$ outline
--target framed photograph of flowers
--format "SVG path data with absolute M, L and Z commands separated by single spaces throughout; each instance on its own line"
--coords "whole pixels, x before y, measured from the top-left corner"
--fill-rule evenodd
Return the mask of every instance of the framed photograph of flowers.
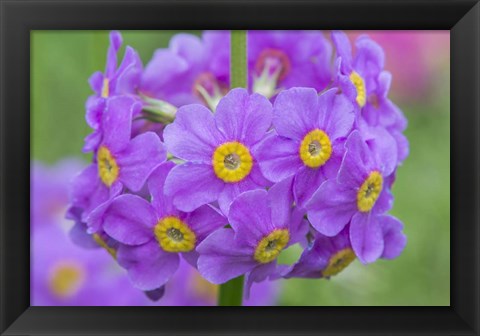
M 372 4 L 360 2 L 318 3 L 259 2 L 240 5 L 234 2 L 177 2 L 19 2 L 3 1 L 2 6 L 2 82 L 1 268 L 1 333 L 7 335 L 32 334 L 301 334 L 416 333 L 477 335 L 479 331 L 478 156 L 480 57 L 480 6 L 476 1 Z M 90 12 L 88 21 L 77 18 Z

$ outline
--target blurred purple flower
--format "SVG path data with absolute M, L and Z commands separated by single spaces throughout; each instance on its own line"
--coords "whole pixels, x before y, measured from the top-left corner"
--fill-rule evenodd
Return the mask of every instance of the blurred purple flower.
M 248 31 L 247 41 L 248 45 L 248 52 L 249 86 L 254 92 L 262 94 L 269 98 L 275 95 L 281 89 L 286 89 L 297 86 L 311 87 L 318 91 L 324 90 L 331 81 L 331 64 L 332 47 L 320 31 L 255 31 Z
M 30 217 L 35 219 L 35 223 L 41 224 L 48 223 L 56 223 L 63 222 L 69 199 L 69 184 L 74 177 L 86 165 L 78 159 L 65 159 L 52 166 L 48 166 L 36 161 L 31 165 L 30 188 L 31 201 L 30 202 Z
M 73 159 L 66 159 L 53 166 L 46 166 L 39 163 L 33 163 L 31 170 L 31 202 L 33 210 L 31 216 L 31 305 L 35 306 L 122 305 L 139 305 L 150 304 L 142 292 L 132 288 L 124 271 L 116 265 L 112 257 L 103 250 L 85 250 L 75 245 L 69 240 L 67 232 L 73 223 L 65 220 L 63 216 L 68 204 L 68 185 L 74 173 L 81 169 L 83 165 L 80 161 Z
M 229 41 L 229 32 L 208 31 L 203 33 L 202 38 L 189 34 L 177 34 L 171 40 L 168 48 L 157 50 L 152 59 L 145 68 L 140 89 L 141 94 L 154 98 L 166 101 L 177 106 L 194 103 L 203 103 L 214 109 L 219 100 L 229 87 L 229 56 L 230 52 Z
M 129 282 L 124 271 L 116 265 L 112 257 L 105 250 L 86 250 L 71 243 L 65 231 L 57 225 L 50 224 L 39 227 L 34 223 L 37 228 L 32 232 L 31 249 L 31 305 L 36 306 L 101 306 L 124 305 L 142 305 L 150 304 L 144 293 L 133 288 Z
M 398 99 L 404 102 L 420 101 L 425 102 L 436 96 L 432 95 L 437 87 L 437 83 L 442 83 L 449 78 L 445 75 L 448 71 L 450 55 L 450 38 L 449 31 L 373 31 L 361 32 L 351 31 L 347 34 L 353 38 L 366 33 L 374 40 L 380 44 L 388 56 L 385 60 L 385 66 L 392 74 L 395 79 L 392 94 Z

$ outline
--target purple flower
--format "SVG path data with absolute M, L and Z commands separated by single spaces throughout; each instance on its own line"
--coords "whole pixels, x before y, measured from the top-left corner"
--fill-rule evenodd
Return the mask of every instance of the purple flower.
M 293 265 L 292 269 L 284 278 L 298 277 L 305 278 L 329 278 L 338 274 L 351 264 L 357 258 L 350 242 L 350 227 L 347 225 L 337 236 L 328 237 L 316 232 L 314 241 L 304 251 L 299 261 Z M 393 259 L 399 256 L 406 244 L 406 236 L 402 233 L 403 226 L 401 222 L 394 217 L 386 215 L 373 215 L 373 221 L 380 223 L 381 227 L 384 244 L 383 251 L 380 257 L 386 259 Z
M 110 34 L 110 46 L 108 50 L 105 73 L 97 72 L 92 75 L 89 80 L 90 85 L 95 94 L 88 99 L 86 105 L 86 119 L 87 123 L 94 131 L 92 134 L 88 135 L 85 141 L 84 151 L 87 152 L 96 150 L 102 136 L 101 127 L 101 122 L 107 98 L 119 95 L 131 95 L 135 94 L 140 82 L 143 67 L 140 58 L 135 50 L 129 46 L 126 47 L 125 55 L 123 61 L 117 69 L 117 55 L 122 43 L 122 38 L 120 32 L 112 31 Z
M 264 95 L 269 98 L 275 95 L 280 89 L 298 86 L 312 87 L 318 91 L 322 90 L 331 82 L 331 60 L 332 48 L 321 32 L 317 31 L 248 31 L 248 65 L 250 77 L 250 86 L 253 91 Z
M 157 168 L 148 181 L 148 186 L 152 199 L 151 203 L 136 195 L 126 194 L 116 197 L 103 211 L 96 211 L 90 216 L 94 226 L 101 226 L 106 233 L 121 244 L 118 249 L 117 254 L 119 264 L 127 269 L 130 279 L 137 288 L 148 291 L 156 289 L 164 285 L 178 268 L 179 262 L 179 252 L 190 264 L 195 265 L 198 257 L 195 247 L 209 234 L 220 227 L 226 225 L 226 220 L 219 212 L 209 205 L 203 206 L 190 213 L 179 211 L 172 203 L 170 198 L 164 195 L 164 185 L 166 177 L 174 165 L 171 161 Z
M 392 136 L 396 142 L 398 161 L 401 162 L 406 159 L 409 153 L 409 146 L 407 138 L 403 135 L 403 131 L 407 128 L 407 121 L 401 110 L 387 97 L 391 82 L 391 74 L 383 70 L 377 78 L 377 89 L 375 93 L 370 95 L 370 99 L 364 107 L 361 112 L 362 119 L 359 123 L 360 128 L 371 127 L 377 127 L 386 129 Z
M 97 72 L 92 75 L 89 81 L 92 88 L 98 96 L 105 98 L 117 95 L 121 95 L 134 94 L 139 84 L 142 70 L 142 64 L 140 58 L 135 50 L 129 46 L 126 47 L 124 59 L 121 64 L 117 68 L 117 55 L 122 43 L 122 38 L 120 33 L 113 30 L 110 34 L 110 46 L 108 50 L 105 73 Z
M 366 122 L 369 126 L 386 128 L 395 139 L 399 161 L 403 161 L 408 155 L 408 141 L 402 133 L 407 126 L 407 122 L 401 110 L 387 98 L 391 82 L 391 73 L 383 71 L 385 60 L 383 49 L 375 42 L 366 35 L 359 36 L 356 41 L 356 55 L 352 59 L 352 51 L 350 43 L 346 34 L 336 30 L 331 35 L 337 50 L 336 73 L 336 83 L 347 96 L 361 108 L 359 123 Z
M 336 64 L 336 83 L 347 96 L 361 108 L 364 107 L 371 93 L 376 91 L 377 85 L 376 79 L 384 67 L 384 54 L 382 48 L 372 40 L 366 36 L 362 36 L 357 39 L 356 44 L 357 51 L 355 57 L 352 57 L 352 49 L 350 43 L 346 34 L 340 31 L 334 31 L 332 34 L 332 39 L 336 48 L 337 53 Z
M 222 211 L 227 215 L 229 205 L 235 197 L 244 191 L 266 187 L 269 183 L 261 173 L 253 153 L 258 143 L 264 139 L 271 125 L 272 115 L 272 105 L 265 97 L 257 94 L 249 95 L 245 89 L 233 89 L 219 103 L 215 115 L 202 105 L 187 105 L 178 110 L 175 121 L 166 127 L 164 134 L 165 143 L 170 153 L 187 162 L 175 167 L 170 173 L 166 181 L 165 191 L 171 198 L 176 207 L 183 211 L 191 211 L 200 206 L 217 200 Z
M 347 225 L 339 234 L 333 237 L 328 237 L 319 233 L 315 233 L 314 240 L 303 252 L 298 262 L 294 264 L 290 272 L 284 278 L 298 277 L 305 278 L 328 278 L 339 273 L 357 258 L 351 247 L 349 236 L 349 228 Z
M 372 262 L 381 256 L 384 246 L 381 225 L 382 217 L 373 215 L 384 213 L 390 209 L 393 201 L 389 188 L 390 178 L 396 166 L 396 151 L 392 151 L 389 142 L 380 137 L 370 143 L 370 146 L 364 141 L 358 131 L 353 131 L 346 143 L 346 152 L 337 179 L 331 179 L 324 182 L 312 197 L 306 207 L 308 218 L 315 229 L 326 236 L 336 236 L 350 221 L 350 240 L 355 253 L 363 263 Z
M 344 152 L 344 142 L 352 128 L 354 120 L 354 106 L 342 95 L 337 95 L 335 89 L 329 90 L 319 96 L 315 90 L 310 88 L 293 88 L 280 93 L 274 102 L 274 117 L 273 122 L 276 132 L 267 138 L 258 149 L 255 154 L 265 177 L 274 182 L 278 182 L 290 176 L 294 176 L 293 188 L 296 202 L 299 207 L 303 207 L 320 185 L 327 179 L 336 177 Z
M 229 32 L 205 32 L 202 39 L 190 34 L 177 34 L 171 40 L 168 48 L 157 50 L 144 71 L 140 90 L 143 95 L 166 101 L 177 106 L 194 103 L 204 103 L 214 109 L 214 108 L 229 86 Z
M 198 246 L 197 250 L 200 254 L 198 261 L 198 268 L 203 277 L 214 284 L 221 284 L 246 273 L 246 297 L 253 282 L 261 282 L 270 277 L 278 277 L 279 273 L 283 268 L 277 268 L 276 260 L 280 253 L 289 246 L 302 240 L 306 233 L 306 228 L 301 216 L 292 216 L 292 199 L 285 190 L 289 183 L 282 182 L 272 187 L 268 192 L 264 190 L 255 190 L 244 192 L 233 201 L 228 217 L 231 228 L 223 228 L 214 232 Z
M 131 139 L 131 131 L 132 115 L 138 112 L 142 106 L 132 98 L 123 96 L 109 99 L 102 120 L 104 134 L 96 155 L 96 161 L 79 174 L 73 182 L 71 203 L 74 208 L 83 209 L 82 220 L 85 221 L 88 215 L 97 207 L 120 193 L 124 186 L 135 192 L 141 189 L 151 172 L 166 159 L 166 152 L 163 145 L 157 135 L 152 132 L 148 132 Z M 91 228 L 94 233 L 98 228 Z

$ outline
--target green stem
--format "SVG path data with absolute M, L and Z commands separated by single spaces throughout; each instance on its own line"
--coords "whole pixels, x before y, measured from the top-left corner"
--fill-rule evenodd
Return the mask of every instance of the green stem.
M 242 304 L 243 290 L 244 276 L 240 276 L 231 280 L 224 284 L 220 285 L 220 289 L 219 293 L 218 304 L 220 306 L 241 306 Z
M 231 61 L 230 74 L 231 88 L 235 88 L 239 87 L 243 88 L 247 88 L 247 31 L 241 30 L 231 31 Z M 242 306 L 243 292 L 244 276 L 239 276 L 220 286 L 218 301 L 218 306 Z
M 231 65 L 230 69 L 231 81 L 231 88 L 236 88 L 238 87 L 247 88 L 247 56 L 246 52 L 247 46 L 247 31 L 241 30 L 235 30 L 231 32 Z

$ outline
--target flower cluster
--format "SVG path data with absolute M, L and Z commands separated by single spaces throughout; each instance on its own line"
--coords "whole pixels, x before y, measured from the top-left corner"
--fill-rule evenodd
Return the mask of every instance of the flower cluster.
M 252 283 L 291 277 L 328 278 L 340 272 L 356 259 L 365 264 L 381 258 L 392 259 L 401 253 L 406 243 L 402 222 L 387 213 L 393 206 L 392 188 L 397 168 L 408 155 L 408 143 L 403 133 L 407 123 L 400 109 L 388 98 L 391 76 L 384 68 L 383 49 L 367 36 L 358 37 L 354 53 L 346 34 L 336 31 L 331 33 L 331 42 L 320 32 L 250 31 L 247 36 L 248 80 L 250 89 L 230 87 L 230 37 L 228 32 L 205 32 L 201 37 L 185 34 L 174 35 L 167 48 L 158 50 L 144 70 L 136 52 L 128 46 L 123 60 L 117 68 L 117 55 L 122 41 L 118 32 L 112 32 L 105 73 L 94 74 L 90 81 L 95 94 L 87 100 L 87 121 L 94 131 L 86 138 L 84 150 L 93 153 L 93 162 L 73 181 L 69 217 L 76 222 L 76 235 L 85 239 L 93 239 L 109 250 L 128 273 L 134 286 L 145 291 L 163 292 L 163 287 L 174 275 L 183 259 L 198 270 L 205 279 L 219 285 L 244 274 L 247 294 Z M 297 243 L 304 250 L 298 261 L 291 265 L 276 263 L 282 251 Z

